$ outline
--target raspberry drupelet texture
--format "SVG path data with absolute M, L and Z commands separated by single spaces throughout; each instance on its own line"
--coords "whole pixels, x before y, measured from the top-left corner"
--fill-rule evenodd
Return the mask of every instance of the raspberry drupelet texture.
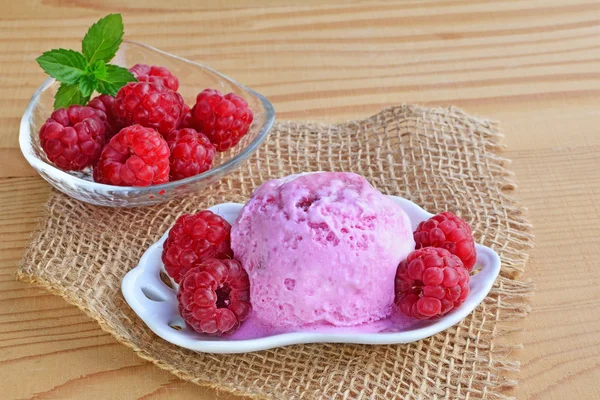
M 42 126 L 39 133 L 40 143 L 49 160 L 63 170 L 77 171 L 93 165 L 98 161 L 103 147 L 106 141 L 106 124 L 95 109 L 78 105 L 72 105 L 66 109 L 62 108 L 53 112 L 50 117 Z
M 191 109 L 186 105 L 184 104 L 182 108 L 182 115 L 180 120 L 179 129 L 190 128 L 194 129 L 193 126 Z
M 160 66 L 151 66 L 144 64 L 136 64 L 128 70 L 137 78 L 138 82 L 147 82 L 160 84 L 174 91 L 177 91 L 179 87 L 179 80 L 167 68 Z
M 442 316 L 462 304 L 467 297 L 470 291 L 469 283 L 470 277 L 461 260 L 443 248 L 427 247 L 411 252 L 406 259 L 399 264 L 395 280 L 395 303 L 405 315 L 419 319 L 428 319 Z
M 450 212 L 443 212 L 425 221 L 420 223 L 414 233 L 414 237 L 417 249 L 425 247 L 440 247 L 459 257 L 462 261 L 466 269 L 470 272 L 475 265 L 477 256 L 471 228 L 464 220 Z
M 162 258 L 167 274 L 179 283 L 186 272 L 205 258 L 217 258 L 222 259 L 231 258 L 233 254 L 230 245 L 230 235 L 231 227 L 229 223 L 221 217 L 208 210 L 204 210 L 195 214 L 185 214 L 178 218 L 175 224 L 171 229 L 163 247 Z
M 122 127 L 119 123 L 116 116 L 114 112 L 114 106 L 115 98 L 112 96 L 103 94 L 94 98 L 88 102 L 87 106 L 95 109 L 102 120 L 106 122 L 106 132 L 107 140 L 119 132 Z
M 115 135 L 103 149 L 98 163 L 94 170 L 94 181 L 102 183 L 120 186 L 146 186 L 168 182 L 169 170 L 169 159 L 170 153 L 168 145 L 164 138 L 152 128 L 148 128 L 136 125 L 124 128 Z
M 131 82 L 121 88 L 117 94 L 115 101 L 114 110 L 120 124 L 126 126 L 137 124 L 157 130 L 161 134 L 165 135 L 179 126 L 182 115 L 183 101 L 180 95 L 173 91 L 159 84 L 144 82 Z
M 413 251 L 397 268 L 395 285 L 396 297 L 394 301 L 403 313 L 413 318 L 424 319 L 439 317 L 447 313 L 462 304 L 469 294 L 469 274 L 460 259 L 447 250 L 436 247 L 425 247 L 425 248 Z
M 222 260 L 213 258 L 209 258 L 201 262 L 195 267 L 186 272 L 178 291 L 179 312 L 186 323 L 197 332 L 216 336 L 233 333 L 249 315 L 251 310 L 249 290 L 249 281 L 248 276 L 238 261 L 231 259 Z
M 224 96 L 219 91 L 211 89 L 206 89 L 197 95 L 196 103 L 192 110 L 192 118 L 191 125 L 197 130 L 207 135 L 218 151 L 225 151 L 238 144 L 241 139 L 247 132 L 253 120 L 253 115 L 246 101 L 242 98 L 234 93 L 230 93 Z
M 173 181 L 196 175 L 206 171 L 211 167 L 216 151 L 214 146 L 205 135 L 190 128 L 186 128 L 179 130 L 175 130 L 169 133 L 166 138 L 168 144 L 171 151 L 170 162 L 170 180 Z

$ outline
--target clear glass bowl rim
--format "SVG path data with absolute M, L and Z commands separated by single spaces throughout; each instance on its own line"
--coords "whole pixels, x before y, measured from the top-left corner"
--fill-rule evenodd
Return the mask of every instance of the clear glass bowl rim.
M 180 180 L 157 185 L 144 187 L 108 185 L 86 180 L 69 174 L 46 162 L 35 155 L 30 137 L 32 136 L 30 121 L 34 109 L 42 93 L 54 83 L 56 79 L 48 77 L 33 95 L 21 119 L 19 137 L 19 145 L 22 153 L 28 162 L 37 170 L 41 170 L 62 180 L 70 181 L 81 187 L 89 189 L 102 188 L 102 190 L 111 190 L 115 192 L 130 192 L 134 191 L 139 194 L 152 193 L 163 190 L 167 191 L 176 187 L 211 178 L 232 169 L 238 164 L 244 161 L 254 153 L 267 136 L 275 120 L 275 111 L 269 100 L 259 93 L 215 70 L 202 64 L 194 62 L 144 44 L 133 41 L 123 41 L 128 44 L 141 47 L 210 71 L 224 80 L 247 91 L 260 100 L 265 111 L 265 122 L 253 141 L 237 155 L 224 163 L 203 173 Z

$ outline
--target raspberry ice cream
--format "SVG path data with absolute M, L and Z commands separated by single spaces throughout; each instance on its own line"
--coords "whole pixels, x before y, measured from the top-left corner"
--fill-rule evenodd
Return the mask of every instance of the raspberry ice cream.
M 242 210 L 231 231 L 231 244 L 235 255 L 249 275 L 251 302 L 257 317 L 273 326 L 286 327 L 299 327 L 317 324 L 349 326 L 375 321 L 389 316 L 394 299 L 394 280 L 397 266 L 415 247 L 409 218 L 397 204 L 374 188 L 361 176 L 351 173 L 320 172 L 293 176 L 269 181 L 260 186 Z

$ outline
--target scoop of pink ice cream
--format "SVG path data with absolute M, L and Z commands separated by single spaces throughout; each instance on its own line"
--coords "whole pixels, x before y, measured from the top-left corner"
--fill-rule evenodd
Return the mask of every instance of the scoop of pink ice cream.
M 252 306 L 258 318 L 275 326 L 296 327 L 311 324 L 356 325 L 384 318 L 390 314 L 394 296 L 394 280 L 397 266 L 415 247 L 409 218 L 397 204 L 374 188 L 361 176 L 351 173 L 320 172 L 293 176 L 266 182 L 256 190 L 241 212 L 231 231 L 231 243 L 235 256 L 249 274 Z

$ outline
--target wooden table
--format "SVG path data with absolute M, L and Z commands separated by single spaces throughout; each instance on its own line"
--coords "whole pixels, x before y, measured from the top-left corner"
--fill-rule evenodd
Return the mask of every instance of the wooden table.
M 210 399 L 216 394 L 180 380 L 142 360 L 101 330 L 97 324 L 56 296 L 15 281 L 14 271 L 51 188 L 26 164 L 18 148 L 18 123 L 30 96 L 45 77 L 33 58 L 52 47 L 78 48 L 88 25 L 109 12 L 123 12 L 127 37 L 206 64 L 269 96 L 281 119 L 334 121 L 365 117 L 391 104 L 457 105 L 470 113 L 501 120 L 505 131 L 507 151 L 520 186 L 517 195 L 528 208 L 538 241 L 524 276 L 538 285 L 529 317 L 514 324 L 525 331 L 515 338 L 525 343 L 518 355 L 523 365 L 516 396 L 534 399 L 600 399 L 600 73 L 600 2 L 533 1 L 418 1 L 350 4 L 342 0 L 304 0 L 301 6 L 288 6 L 284 0 L 257 0 L 251 7 L 243 0 L 229 0 L 224 8 L 218 8 L 218 2 L 153 0 L 120 6 L 113 0 L 95 5 L 90 1 L 21 1 L 3 2 L 0 18 L 0 250 L 0 397 L 7 399 L 130 399 Z

